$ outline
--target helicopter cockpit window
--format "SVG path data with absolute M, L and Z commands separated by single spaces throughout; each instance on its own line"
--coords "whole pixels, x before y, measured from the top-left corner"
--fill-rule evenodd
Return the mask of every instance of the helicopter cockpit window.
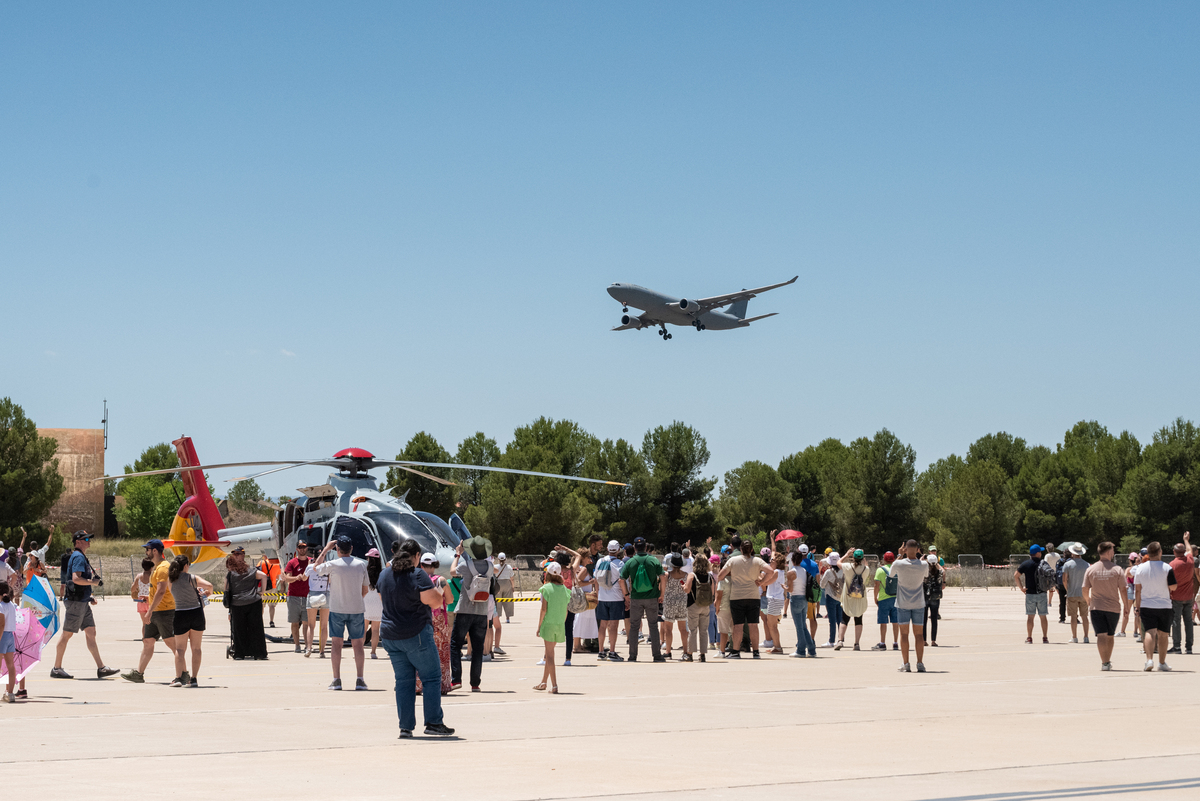
M 325 544 L 324 535 L 324 527 L 320 525 L 300 526 L 297 530 L 297 537 L 307 542 L 309 546 L 309 555 L 315 557 L 321 551 Z
M 430 533 L 414 515 L 404 513 L 375 511 L 365 513 L 374 523 L 378 531 L 382 548 L 381 555 L 385 563 L 391 559 L 391 544 L 409 539 L 415 540 L 424 552 L 436 552 L 438 544 Z
M 447 523 L 432 513 L 417 511 L 413 513 L 429 528 L 431 532 L 440 537 L 448 547 L 453 548 L 458 545 L 461 539 L 451 528 Z
M 352 542 L 351 555 L 364 560 L 368 551 L 375 547 L 374 537 L 367 524 L 358 519 L 347 517 L 338 517 L 330 537 L 335 539 L 342 536 L 348 536 Z M 331 553 L 332 558 L 336 558 L 336 554 Z

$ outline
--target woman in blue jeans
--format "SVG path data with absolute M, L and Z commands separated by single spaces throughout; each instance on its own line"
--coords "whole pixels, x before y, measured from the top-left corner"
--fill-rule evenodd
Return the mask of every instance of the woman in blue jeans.
M 830 628 L 829 642 L 821 644 L 821 648 L 831 648 L 835 646 L 838 629 L 842 621 L 842 608 L 839 599 L 841 594 L 843 575 L 839 566 L 840 556 L 835 550 L 828 556 L 829 568 L 821 575 L 820 586 L 824 592 L 825 602 Z
M 416 569 L 415 548 L 407 547 L 416 544 L 412 540 L 405 542 L 389 568 L 382 572 L 376 584 L 382 602 L 381 643 L 391 661 L 395 677 L 395 692 L 401 738 L 412 738 L 416 723 L 415 714 L 416 680 L 418 674 L 426 687 L 435 688 L 441 685 L 441 665 L 433 633 L 431 609 L 443 605 L 443 594 L 435 586 L 425 571 Z M 423 692 L 425 735 L 452 736 L 454 730 L 444 726 L 440 692 Z
M 806 626 L 807 610 L 807 602 L 806 593 L 807 583 L 810 579 L 806 570 L 801 565 L 804 555 L 797 551 L 792 553 L 790 565 L 786 573 L 786 589 L 790 596 L 791 612 L 797 635 L 797 646 L 791 657 L 816 657 L 814 640 Z

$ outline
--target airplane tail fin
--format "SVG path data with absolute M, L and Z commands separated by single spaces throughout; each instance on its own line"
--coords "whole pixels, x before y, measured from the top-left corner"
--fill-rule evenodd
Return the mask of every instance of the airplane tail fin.
M 727 312 L 738 319 L 745 319 L 747 313 L 748 299 L 744 299 L 731 304 Z

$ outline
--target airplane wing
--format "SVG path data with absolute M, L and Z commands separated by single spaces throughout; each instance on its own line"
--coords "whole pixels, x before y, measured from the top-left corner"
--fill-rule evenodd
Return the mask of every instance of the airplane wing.
M 699 314 L 743 300 L 748 300 L 770 290 L 794 283 L 799 278 L 796 276 L 788 281 L 754 289 L 744 290 L 738 292 L 696 300 Z
M 777 315 L 778 313 L 773 312 L 750 318 L 746 318 L 741 322 L 748 324 L 758 320 L 764 319 L 768 317 Z

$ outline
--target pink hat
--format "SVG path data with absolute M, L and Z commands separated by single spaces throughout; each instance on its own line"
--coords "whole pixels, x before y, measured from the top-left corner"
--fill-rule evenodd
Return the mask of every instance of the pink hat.
M 1128 557 L 1131 562 L 1140 560 L 1140 555 L 1136 552 L 1131 552 Z
M 767 556 L 771 553 L 771 549 L 767 547 L 763 547 L 760 551 L 760 556 Z
M 378 549 L 373 548 L 368 551 L 366 555 L 368 558 L 373 557 L 379 557 L 380 555 Z
M 713 555 L 709 558 L 709 562 L 714 565 L 720 564 L 720 557 L 717 555 Z

